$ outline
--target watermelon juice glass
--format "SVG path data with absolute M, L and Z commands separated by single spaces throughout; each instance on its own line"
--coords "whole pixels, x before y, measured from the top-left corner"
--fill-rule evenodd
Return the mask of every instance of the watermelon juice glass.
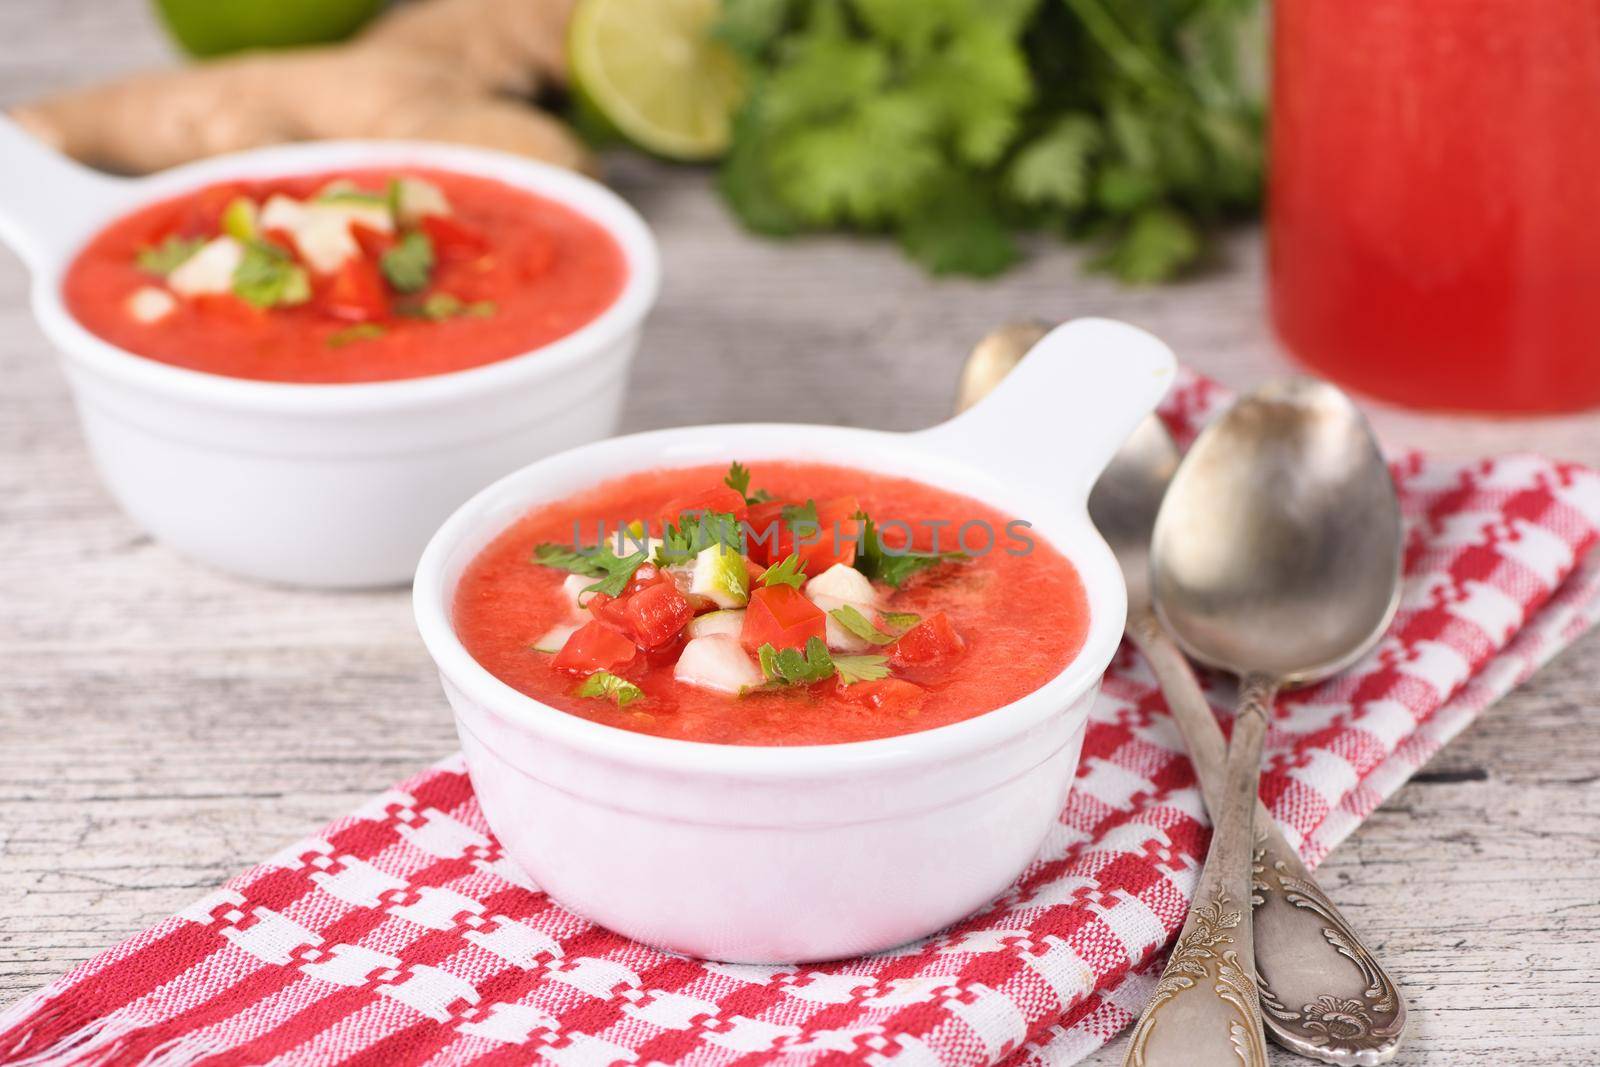
M 1600 15 L 1600 5 L 1588 0 L 1529 4 L 1515 0 L 1287 0 L 1276 5 L 1269 234 L 1272 313 L 1277 330 L 1293 354 L 1317 371 L 1376 397 L 1417 407 L 1492 412 L 1556 412 L 1600 405 Z

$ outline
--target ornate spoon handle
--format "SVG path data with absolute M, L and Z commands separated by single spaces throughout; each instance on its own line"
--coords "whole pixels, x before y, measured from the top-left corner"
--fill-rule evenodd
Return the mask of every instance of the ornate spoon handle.
M 1217 803 L 1212 806 L 1213 835 L 1193 904 L 1162 977 L 1133 1032 L 1123 1067 L 1266 1067 L 1267 1058 L 1254 971 L 1251 909 L 1253 841 L 1261 751 L 1268 713 L 1278 683 L 1264 676 L 1250 675 L 1244 681 Z
M 1255 960 L 1265 1026 L 1276 1042 L 1298 1053 L 1344 1067 L 1375 1067 L 1392 1059 L 1402 1043 L 1407 1009 L 1398 987 L 1314 880 L 1264 809 L 1258 806 L 1255 822 L 1254 934 Z M 1227 745 L 1188 662 L 1150 611 L 1129 618 L 1128 633 L 1152 668 L 1181 730 L 1211 810 L 1218 803 Z

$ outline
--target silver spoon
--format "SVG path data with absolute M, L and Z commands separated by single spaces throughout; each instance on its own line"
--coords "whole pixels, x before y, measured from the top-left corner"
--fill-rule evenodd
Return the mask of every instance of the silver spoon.
M 1256 817 L 1255 956 L 1266 1028 L 1277 1042 L 1304 1055 L 1340 1065 L 1376 1065 L 1389 1061 L 1400 1047 L 1406 1019 L 1405 1004 L 1397 986 L 1314 880 L 1265 811 L 1258 806 Z M 1128 636 L 1149 663 L 1182 734 L 1211 811 L 1219 806 L 1227 746 L 1188 662 L 1162 627 L 1153 610 L 1148 575 L 1149 546 L 1158 509 L 1181 456 L 1158 418 L 1143 422 L 1099 479 L 1088 503 L 1091 517 L 1116 554 L 1128 587 Z M 958 405 L 965 408 L 990 390 L 1048 329 L 1047 324 L 1023 322 L 996 329 L 975 347 L 964 369 Z
M 1269 385 L 1244 398 L 1201 434 L 1172 479 L 1158 515 L 1151 543 L 1151 591 L 1161 621 L 1190 657 L 1241 676 L 1240 696 L 1222 785 L 1213 812 L 1214 833 L 1192 907 L 1165 971 L 1133 1034 L 1124 1063 L 1132 1067 L 1266 1064 L 1261 1009 L 1254 975 L 1252 921 L 1254 823 L 1262 743 L 1274 699 L 1280 688 L 1318 681 L 1350 665 L 1378 641 L 1398 605 L 1402 541 L 1398 500 L 1388 470 L 1364 418 L 1343 393 L 1324 383 L 1298 380 Z

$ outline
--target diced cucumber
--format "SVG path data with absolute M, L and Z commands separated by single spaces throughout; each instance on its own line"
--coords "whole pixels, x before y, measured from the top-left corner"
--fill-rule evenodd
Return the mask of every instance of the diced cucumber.
M 230 236 L 219 236 L 206 243 L 200 250 L 172 271 L 167 280 L 173 291 L 186 296 L 227 293 L 232 291 L 234 273 L 243 258 L 243 245 Z
M 729 545 L 713 544 L 699 552 L 695 559 L 689 591 L 710 600 L 722 609 L 744 606 L 749 599 L 748 572 L 743 557 Z
M 260 211 L 257 222 L 262 230 L 282 230 L 293 234 L 304 224 L 306 217 L 306 207 L 302 202 L 280 194 L 275 194 L 268 199 Z
M 727 609 L 714 611 L 698 616 L 690 621 L 687 626 L 687 633 L 691 639 L 705 636 L 724 635 L 738 638 L 743 629 L 745 614 L 743 609 Z
M 300 255 L 312 269 L 325 274 L 335 273 L 347 260 L 360 256 L 362 250 L 350 231 L 350 218 L 338 210 L 325 210 L 319 205 L 312 210 L 308 210 L 301 225 L 292 232 Z
M 880 599 L 879 594 L 867 577 L 852 567 L 841 563 L 834 565 L 808 581 L 805 592 L 814 599 L 819 594 L 859 605 L 863 604 L 876 605 Z
M 562 584 L 563 592 L 574 609 L 580 610 L 586 608 L 593 594 L 582 592 L 588 587 L 595 584 L 599 579 L 590 576 L 577 574 L 568 574 Z
M 533 642 L 531 646 L 535 651 L 550 653 L 557 653 L 563 648 L 568 640 L 579 627 L 578 625 L 558 625 Z
M 766 681 L 761 669 L 736 638 L 722 633 L 692 639 L 685 644 L 674 669 L 674 679 L 684 684 L 730 694 L 737 694 L 749 688 L 760 686 Z
M 397 203 L 398 222 L 409 225 L 417 223 L 425 216 L 451 216 L 452 209 L 443 191 L 432 183 L 417 178 L 402 178 L 398 180 Z
M 849 601 L 835 596 L 814 593 L 809 584 L 805 591 L 808 599 L 825 613 L 825 640 L 829 650 L 851 653 L 868 651 L 874 647 L 871 642 L 855 634 L 841 624 L 832 615 L 833 611 L 845 606 L 852 606 L 868 619 L 875 618 L 876 610 L 871 604 Z
M 164 318 L 176 308 L 176 300 L 166 290 L 153 286 L 144 286 L 134 292 L 127 298 L 126 307 L 130 315 L 135 321 L 145 324 L 153 323 Z
M 223 232 L 241 242 L 247 243 L 257 238 L 259 231 L 257 222 L 258 210 L 254 201 L 245 197 L 237 197 L 230 202 L 223 212 L 221 223 Z

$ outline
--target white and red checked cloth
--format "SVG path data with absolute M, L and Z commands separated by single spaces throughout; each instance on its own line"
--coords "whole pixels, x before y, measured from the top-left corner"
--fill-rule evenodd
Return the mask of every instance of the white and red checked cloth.
M 589 924 L 524 884 L 489 835 L 458 758 L 427 770 L 148 930 L 89 961 L 0 1016 L 0 1062 L 127 1064 L 552 1064 L 830 1062 L 905 1065 L 1073 1062 L 1131 1023 L 1184 916 L 1208 834 L 1191 768 L 1146 667 L 1124 648 L 1091 719 L 1075 789 L 1040 857 L 999 902 L 927 941 L 874 957 L 800 968 L 715 965 L 658 952 Z M 1393 462 L 1409 526 L 1404 603 L 1388 636 L 1360 665 L 1326 684 L 1285 697 L 1268 736 L 1263 798 L 1291 839 L 1314 864 L 1473 717 L 1591 625 L 1600 613 L 1600 560 L 1586 559 L 1600 532 L 1600 475 L 1577 467 L 1524 456 L 1460 463 L 1404 454 Z M 1214 383 L 1186 377 L 1163 411 L 1185 440 L 1227 399 Z

